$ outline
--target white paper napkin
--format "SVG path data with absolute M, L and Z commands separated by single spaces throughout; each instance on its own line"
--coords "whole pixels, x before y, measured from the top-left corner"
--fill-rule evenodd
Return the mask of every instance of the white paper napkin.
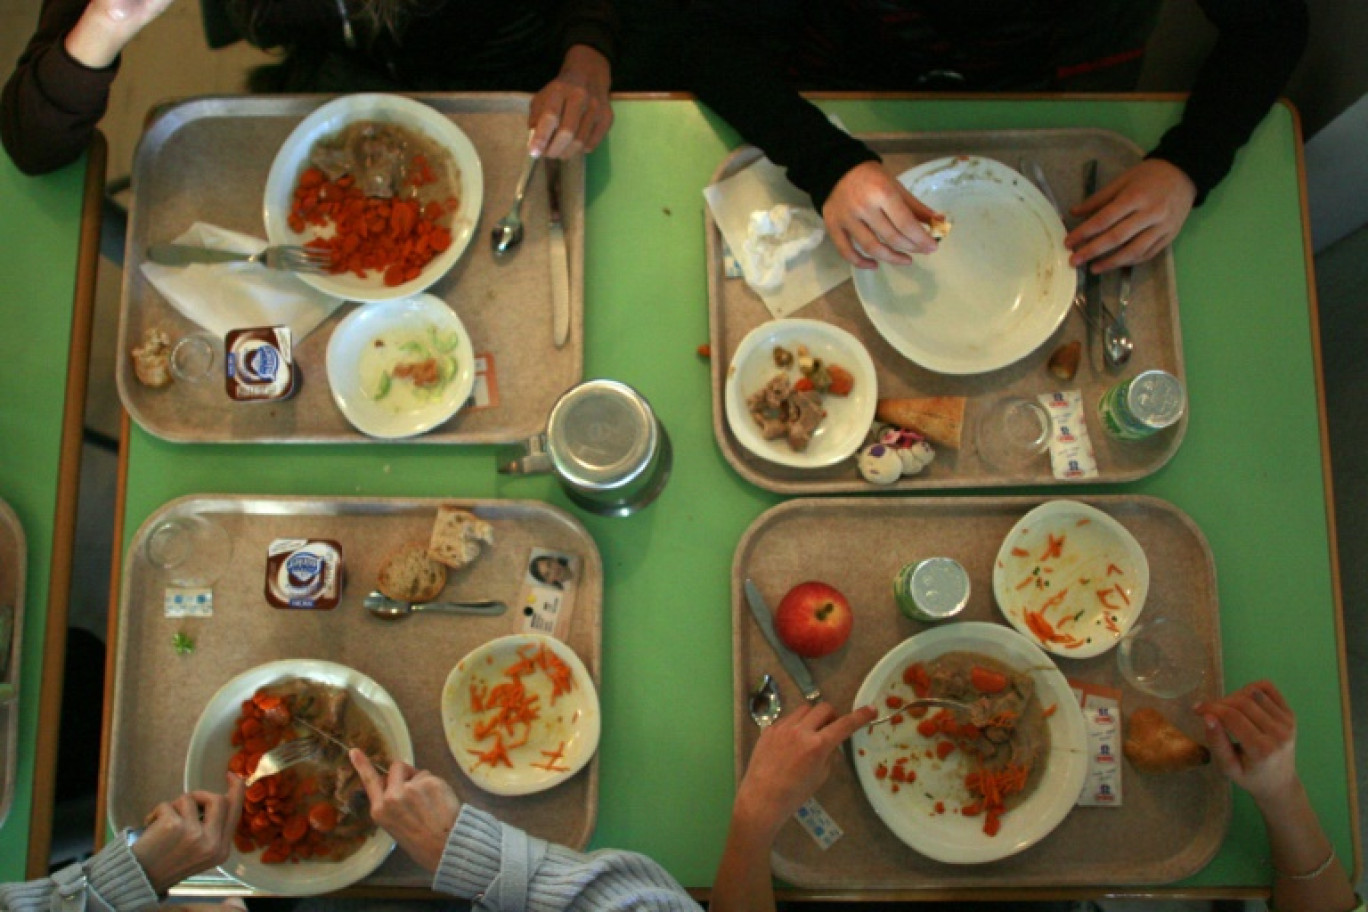
M 735 175 L 704 189 L 704 196 L 726 242 L 744 263 L 744 251 L 751 213 L 784 204 L 798 208 L 811 208 L 811 199 L 787 179 L 782 169 L 766 158 L 761 158 Z M 757 291 L 773 316 L 778 319 L 790 315 L 842 282 L 851 279 L 851 267 L 840 255 L 829 238 L 825 238 L 814 249 L 788 264 L 781 284 L 773 291 Z
M 184 266 L 168 266 L 145 261 L 141 265 L 142 273 L 163 296 L 183 315 L 219 337 L 232 330 L 249 327 L 288 325 L 297 344 L 333 312 L 344 301 L 316 290 L 291 273 L 247 263 L 195 264 Z M 268 246 L 262 239 L 197 221 L 190 229 L 175 239 L 173 243 L 252 254 Z

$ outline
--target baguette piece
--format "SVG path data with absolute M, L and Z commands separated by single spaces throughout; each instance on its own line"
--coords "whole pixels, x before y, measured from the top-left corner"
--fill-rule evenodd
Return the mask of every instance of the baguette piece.
M 391 552 L 382 563 L 378 576 L 377 587 L 382 593 L 390 598 L 407 602 L 426 602 L 437 598 L 447 583 L 447 567 L 428 558 L 426 545 L 420 541 L 403 545 Z
M 958 450 L 961 444 L 966 398 L 958 396 L 882 399 L 877 403 L 876 416 L 877 420 L 917 432 L 936 445 Z
M 1184 733 L 1167 720 L 1158 710 L 1146 707 L 1131 714 L 1127 728 L 1127 736 L 1123 748 L 1126 757 L 1140 772 L 1151 773 L 1178 772 L 1210 763 L 1210 753 L 1208 749 Z
M 449 507 L 440 507 L 433 528 L 427 556 L 457 571 L 480 557 L 482 543 L 491 545 L 495 544 L 491 525 L 467 511 Z

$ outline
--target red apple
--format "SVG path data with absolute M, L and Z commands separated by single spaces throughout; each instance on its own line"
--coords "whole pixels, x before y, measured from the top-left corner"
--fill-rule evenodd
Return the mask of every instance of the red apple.
M 806 581 L 792 588 L 781 600 L 775 618 L 775 630 L 780 640 L 797 654 L 807 657 L 825 656 L 839 649 L 849 637 L 853 626 L 853 614 L 846 598 L 832 586 L 819 581 Z

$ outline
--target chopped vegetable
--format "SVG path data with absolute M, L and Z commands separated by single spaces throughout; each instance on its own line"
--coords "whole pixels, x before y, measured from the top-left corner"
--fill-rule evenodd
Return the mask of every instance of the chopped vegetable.
M 183 632 L 176 632 L 172 638 L 172 645 L 177 655 L 186 656 L 193 654 L 196 648 L 196 642 L 192 637 Z

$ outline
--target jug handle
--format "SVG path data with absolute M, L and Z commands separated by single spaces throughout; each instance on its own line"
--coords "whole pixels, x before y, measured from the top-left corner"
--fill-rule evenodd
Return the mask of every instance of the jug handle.
M 497 469 L 499 474 L 523 475 L 528 474 L 546 474 L 552 472 L 554 467 L 546 448 L 546 436 L 544 432 L 526 439 L 512 448 L 513 457 L 500 462 Z

